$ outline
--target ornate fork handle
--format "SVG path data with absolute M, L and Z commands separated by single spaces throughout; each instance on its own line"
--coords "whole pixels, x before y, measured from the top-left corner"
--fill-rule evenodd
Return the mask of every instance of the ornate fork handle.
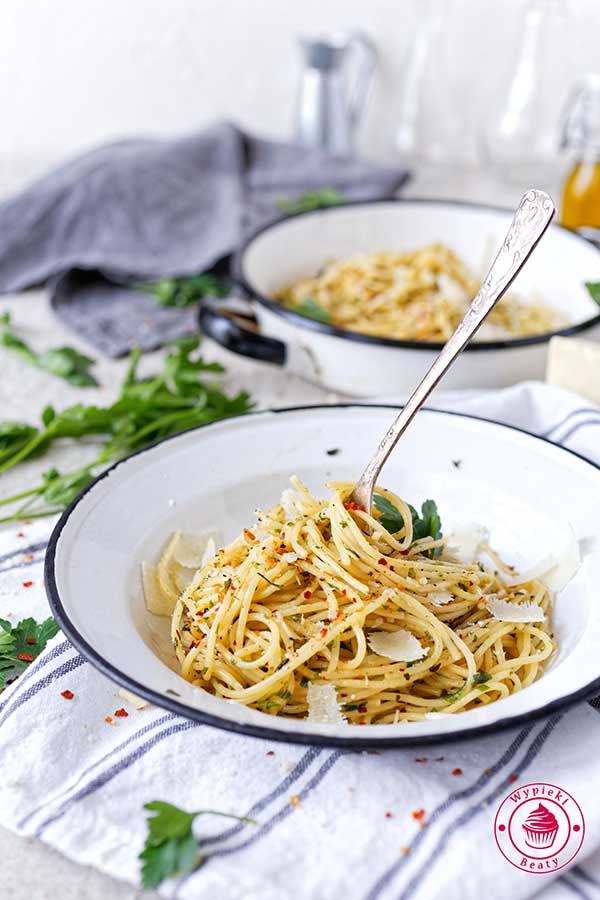
M 467 312 L 412 395 L 380 443 L 372 459 L 359 479 L 352 494 L 352 500 L 368 511 L 371 510 L 373 490 L 381 470 L 395 445 L 431 392 L 506 291 L 522 268 L 549 225 L 555 212 L 555 207 L 549 195 L 542 191 L 531 189 L 523 195 L 502 245 Z

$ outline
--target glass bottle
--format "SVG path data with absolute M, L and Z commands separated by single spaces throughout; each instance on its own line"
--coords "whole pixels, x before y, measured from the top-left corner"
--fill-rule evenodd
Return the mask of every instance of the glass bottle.
M 539 187 L 552 187 L 556 181 L 559 161 L 560 112 L 564 105 L 569 85 L 572 81 L 575 62 L 573 48 L 573 16 L 569 0 L 530 0 L 525 12 L 516 59 L 510 60 L 508 86 L 498 102 L 492 105 L 482 132 L 480 141 L 483 158 L 493 173 L 506 181 L 523 185 L 534 182 Z
M 600 75 L 585 75 L 575 87 L 568 103 L 563 135 L 563 145 L 568 153 L 571 164 L 564 185 L 562 195 L 561 224 L 571 229 L 582 228 L 591 228 L 600 229 Z

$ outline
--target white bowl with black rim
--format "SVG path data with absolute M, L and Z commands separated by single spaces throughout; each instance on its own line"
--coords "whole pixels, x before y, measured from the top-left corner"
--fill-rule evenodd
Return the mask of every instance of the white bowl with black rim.
M 225 420 L 167 439 L 114 465 L 86 489 L 62 516 L 53 533 L 46 560 L 46 584 L 53 612 L 68 638 L 101 672 L 135 693 L 188 718 L 238 732 L 283 741 L 355 747 L 381 747 L 464 738 L 516 725 L 567 706 L 600 691 L 600 607 L 597 596 L 600 579 L 600 469 L 571 452 L 519 430 L 473 417 L 427 410 L 421 412 L 386 465 L 384 483 L 416 506 L 429 497 L 436 499 L 446 531 L 472 520 L 488 526 L 492 544 L 507 562 L 523 571 L 563 545 L 572 527 L 584 553 L 580 570 L 555 600 L 552 623 L 558 649 L 540 679 L 520 692 L 480 708 L 417 722 L 362 726 L 321 724 L 273 715 L 216 697 L 182 679 L 169 636 L 169 620 L 152 615 L 145 608 L 140 573 L 140 562 L 157 560 L 168 536 L 175 530 L 196 531 L 220 529 L 227 542 L 253 521 L 253 509 L 276 504 L 292 473 L 298 475 L 317 495 L 324 496 L 328 479 L 355 479 L 372 452 L 375 437 L 383 433 L 397 411 L 394 407 L 349 405 L 263 412 Z
M 448 201 L 410 199 L 394 201 L 360 202 L 298 214 L 265 226 L 244 242 L 234 258 L 234 275 L 251 300 L 251 309 L 257 328 L 230 313 L 231 301 L 205 300 L 200 307 L 201 329 L 224 347 L 243 355 L 278 365 L 328 388 L 360 398 L 412 390 L 434 360 L 442 344 L 376 337 L 342 329 L 297 314 L 272 299 L 277 290 L 301 278 L 315 275 L 327 261 L 385 249 L 406 251 L 440 241 L 450 246 L 473 271 L 479 270 L 491 247 L 499 248 L 515 211 Z M 558 331 L 524 338 L 472 342 L 444 378 L 443 389 L 502 387 L 524 380 L 543 378 L 549 341 L 553 335 L 579 335 L 593 339 L 600 339 L 600 311 L 585 287 L 585 281 L 600 281 L 600 250 L 582 237 L 555 224 L 551 226 L 510 290 L 526 300 L 533 294 L 561 314 L 568 325 Z

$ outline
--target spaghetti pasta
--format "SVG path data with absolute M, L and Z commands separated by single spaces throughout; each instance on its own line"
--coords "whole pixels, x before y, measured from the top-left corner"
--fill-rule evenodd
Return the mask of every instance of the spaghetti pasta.
M 384 251 L 359 254 L 347 259 L 328 263 L 318 275 L 301 279 L 275 293 L 275 299 L 288 308 L 340 328 L 376 336 L 405 340 L 441 342 L 448 339 L 457 326 L 480 285 L 461 260 L 445 245 L 437 243 L 409 252 Z M 551 331 L 563 326 L 563 319 L 557 312 L 538 300 L 526 302 L 512 294 L 504 296 L 490 314 L 474 340 L 491 340 L 522 337 Z
M 304 718 L 310 713 L 309 689 L 325 685 L 345 720 L 352 725 L 416 721 L 435 714 L 455 713 L 493 702 L 525 687 L 538 678 L 555 647 L 549 624 L 551 593 L 541 580 L 533 579 L 519 585 L 513 572 L 484 544 L 480 560 L 465 563 L 439 533 L 439 520 L 432 510 L 428 527 L 399 496 L 377 487 L 378 507 L 371 515 L 348 501 L 353 483 L 333 483 L 329 499 L 320 502 L 295 478 L 279 504 L 266 512 L 257 512 L 257 523 L 203 564 L 176 602 L 172 618 L 172 639 L 183 677 L 213 694 L 272 714 Z M 395 525 L 377 510 L 383 506 L 396 512 Z

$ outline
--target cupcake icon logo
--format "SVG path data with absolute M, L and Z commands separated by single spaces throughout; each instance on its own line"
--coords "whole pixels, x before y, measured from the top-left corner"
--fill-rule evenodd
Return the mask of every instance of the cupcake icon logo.
M 585 831 L 585 823 L 581 808 L 573 796 L 562 788 L 548 783 L 532 783 L 514 789 L 500 804 L 494 822 L 494 835 L 499 849 L 508 862 L 520 869 L 533 874 L 548 874 L 564 867 L 577 855 L 583 843 Z
M 543 804 L 539 803 L 538 807 L 530 812 L 522 826 L 525 836 L 525 841 L 528 846 L 535 849 L 542 848 L 551 848 L 555 842 L 557 837 L 559 828 L 557 819 L 551 811 Z

